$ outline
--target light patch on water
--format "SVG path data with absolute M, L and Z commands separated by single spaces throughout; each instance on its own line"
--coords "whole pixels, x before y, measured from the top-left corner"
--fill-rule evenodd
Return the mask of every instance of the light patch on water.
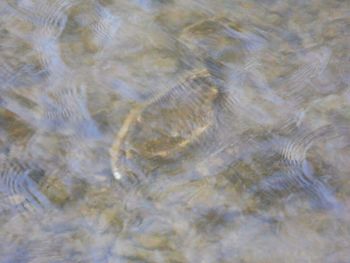
M 122 175 L 117 171 L 113 171 L 115 172 L 113 174 L 115 179 L 117 180 L 121 180 L 122 179 Z

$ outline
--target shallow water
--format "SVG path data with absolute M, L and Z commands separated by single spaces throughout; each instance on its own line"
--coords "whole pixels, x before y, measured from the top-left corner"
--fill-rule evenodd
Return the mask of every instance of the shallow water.
M 241 1 L 89 0 L 1 0 L 0 8 L 0 262 L 302 262 L 348 262 L 350 255 L 350 28 L 350 1 L 295 1 L 257 0 Z

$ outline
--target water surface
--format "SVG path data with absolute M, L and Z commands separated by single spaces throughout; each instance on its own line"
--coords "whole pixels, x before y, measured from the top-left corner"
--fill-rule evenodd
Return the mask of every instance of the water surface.
M 285 0 L 241 1 L 89 0 L 1 0 L 0 8 L 0 262 L 298 262 L 348 262 L 350 255 L 350 121 L 350 6 L 348 1 L 293 1 Z

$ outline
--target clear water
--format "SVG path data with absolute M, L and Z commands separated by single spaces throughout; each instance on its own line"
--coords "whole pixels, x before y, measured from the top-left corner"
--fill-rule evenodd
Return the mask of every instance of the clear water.
M 278 1 L 140 0 L 1 0 L 0 8 L 0 262 L 297 262 L 350 262 L 350 3 L 345 0 Z

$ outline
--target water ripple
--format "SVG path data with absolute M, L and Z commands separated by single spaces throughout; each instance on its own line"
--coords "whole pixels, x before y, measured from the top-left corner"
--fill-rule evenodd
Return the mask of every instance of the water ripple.
M 312 204 L 323 208 L 337 209 L 341 206 L 334 194 L 331 187 L 322 178 L 322 173 L 326 172 L 321 170 L 318 166 L 316 171 L 312 163 L 322 161 L 308 155 L 309 149 L 315 145 L 321 142 L 343 136 L 348 129 L 338 130 L 331 126 L 323 126 L 311 132 L 306 132 L 298 133 L 284 142 L 275 142 L 276 148 L 280 155 L 279 160 L 279 165 L 280 169 L 274 173 L 271 177 L 264 179 L 258 187 L 259 190 L 268 194 L 272 194 L 275 192 L 293 193 L 294 190 L 301 191 L 309 196 L 310 200 L 315 202 Z
M 1 181 L 0 185 L 1 201 L 2 202 L 1 207 L 2 212 L 30 212 L 41 211 L 45 208 L 49 207 L 50 203 L 44 195 L 40 193 L 38 186 L 32 177 L 41 177 L 45 174 L 42 170 L 32 167 L 27 164 L 1 156 L 0 162 L 1 166 L 0 177 Z

